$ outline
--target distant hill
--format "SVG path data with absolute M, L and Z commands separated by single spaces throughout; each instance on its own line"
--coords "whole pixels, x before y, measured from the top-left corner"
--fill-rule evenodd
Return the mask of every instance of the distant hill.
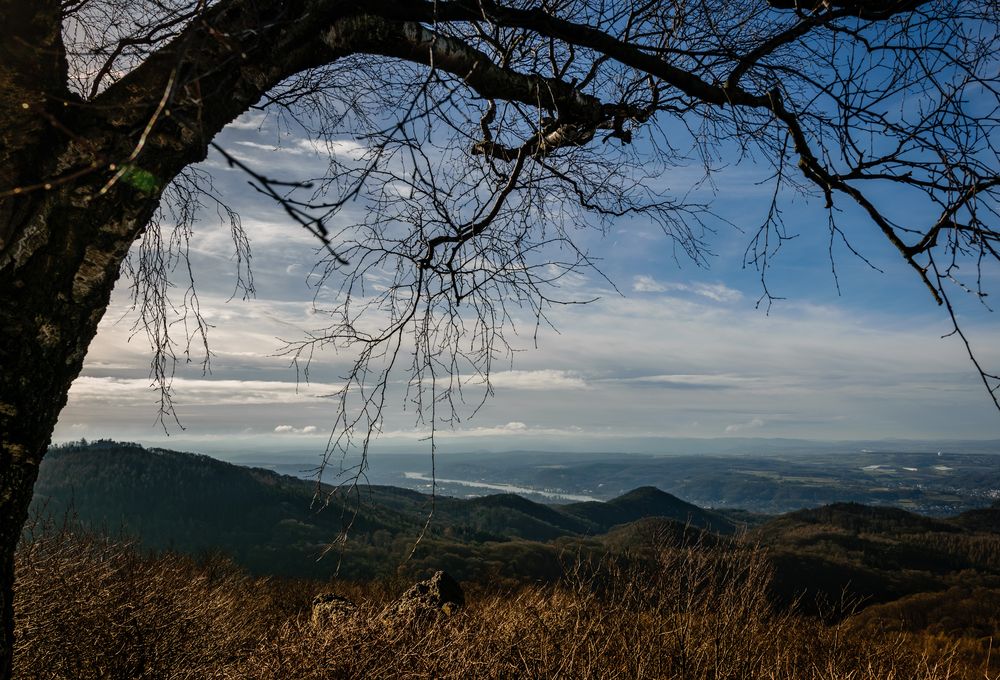
M 460 579 L 501 581 L 548 580 L 558 578 L 569 561 L 613 553 L 652 559 L 665 545 L 723 542 L 746 531 L 746 540 L 768 546 L 776 573 L 774 591 L 782 599 L 811 607 L 819 600 L 836 601 L 847 591 L 869 603 L 887 602 L 916 593 L 940 591 L 960 584 L 966 587 L 1000 587 L 1000 505 L 964 513 L 949 519 L 931 518 L 894 508 L 837 503 L 773 517 L 706 510 L 651 486 L 640 487 L 608 501 L 545 505 L 508 493 L 465 500 L 428 496 L 414 491 L 385 486 L 361 486 L 350 489 L 321 488 L 320 495 L 329 505 L 315 503 L 316 483 L 262 469 L 233 465 L 204 456 L 106 441 L 53 448 L 42 462 L 33 507 L 56 517 L 70 511 L 82 523 L 137 536 L 150 549 L 170 548 L 189 553 L 222 551 L 255 573 L 325 578 L 337 572 L 341 577 L 359 579 L 444 568 Z
M 751 530 L 748 537 L 771 548 L 777 574 L 775 583 L 785 598 L 798 597 L 805 591 L 834 601 L 845 588 L 867 604 L 890 601 L 908 594 L 941 590 L 956 585 L 1000 585 L 1000 523 L 997 508 L 971 511 L 949 519 L 930 518 L 895 508 L 866 506 L 854 503 L 839 503 L 794 512 L 775 518 Z
M 88 525 L 135 535 L 149 548 L 171 548 L 191 553 L 221 550 L 255 572 L 295 575 L 325 576 L 333 567 L 317 564 L 316 558 L 348 527 L 359 536 L 419 531 L 419 518 L 410 510 L 424 504 L 420 494 L 388 487 L 374 487 L 364 491 L 370 502 L 358 503 L 358 511 L 340 496 L 322 510 L 312 507 L 316 484 L 261 469 L 236 466 L 201 455 L 103 442 L 86 446 L 72 446 L 52 449 L 42 462 L 32 505 L 35 510 L 56 516 L 69 512 Z
M 728 513 L 739 510 L 775 515 L 817 505 L 852 502 L 876 506 L 893 506 L 941 519 L 985 505 L 985 495 L 1000 488 L 1000 446 L 996 441 L 970 446 L 935 444 L 934 449 L 917 442 L 851 442 L 817 443 L 746 440 L 746 447 L 723 451 L 731 442 L 716 441 L 711 452 L 694 441 L 663 442 L 658 455 L 514 452 L 445 454 L 436 459 L 436 470 L 445 481 L 437 487 L 458 496 L 477 491 L 460 480 L 505 484 L 528 489 L 557 489 L 567 493 L 583 494 L 594 500 L 610 500 L 640 486 L 652 486 L 700 507 Z M 380 454 L 372 465 L 383 483 L 411 486 L 401 471 L 414 469 L 414 456 Z M 739 522 L 754 524 L 757 517 L 742 515 Z
M 664 517 L 699 528 L 708 529 L 721 533 L 733 533 L 737 527 L 733 522 L 719 514 L 705 510 L 651 486 L 645 486 L 633 490 L 619 497 L 606 502 L 586 502 L 564 505 L 559 509 L 564 513 L 586 520 L 603 533 L 615 526 L 632 522 L 648 517 Z
M 105 441 L 53 448 L 44 459 L 35 489 L 34 510 L 58 516 L 68 512 L 88 525 L 138 536 L 146 548 L 170 548 L 190 553 L 223 551 L 254 572 L 296 576 L 326 577 L 338 569 L 341 575 L 360 578 L 390 574 L 409 556 L 414 565 L 447 563 L 460 573 L 506 572 L 513 577 L 557 576 L 568 541 L 578 540 L 572 550 L 602 550 L 600 543 L 582 544 L 618 525 L 653 516 L 676 520 L 700 528 L 732 532 L 734 523 L 648 486 L 608 502 L 549 506 L 507 493 L 468 500 L 440 497 L 435 500 L 430 525 L 431 497 L 409 490 L 383 486 L 361 486 L 354 489 L 320 488 L 318 504 L 316 483 L 262 469 L 234 465 L 200 455 Z M 345 531 L 348 539 L 323 560 L 318 560 Z M 419 536 L 417 551 L 410 557 Z
M 793 527 L 833 527 L 854 533 L 921 534 L 931 532 L 958 533 L 962 528 L 952 521 L 930 518 L 900 509 L 891 507 L 868 506 L 857 503 L 835 503 L 829 505 L 795 511 L 775 519 L 764 525 L 760 530 L 761 535 L 778 533 L 785 534 Z
M 967 530 L 987 532 L 1000 534 L 1000 501 L 996 501 L 991 507 L 970 510 L 962 513 L 952 520 L 956 524 Z

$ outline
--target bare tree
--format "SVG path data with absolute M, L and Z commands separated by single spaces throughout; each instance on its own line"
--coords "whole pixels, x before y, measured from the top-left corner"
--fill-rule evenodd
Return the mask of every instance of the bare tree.
M 644 216 L 695 260 L 704 257 L 709 208 L 658 188 L 658 176 L 698 155 L 710 176 L 720 153 L 731 148 L 773 167 L 774 204 L 748 247 L 747 260 L 764 272 L 785 234 L 778 202 L 786 186 L 825 198 L 830 239 L 847 239 L 851 231 L 839 218 L 844 205 L 860 209 L 950 316 L 967 347 L 949 294 L 958 289 L 985 299 L 983 270 L 1000 260 L 998 228 L 996 2 L 745 0 L 517 0 L 371 0 L 363 4 L 329 0 L 0 0 L 0 518 L 1 679 L 11 675 L 13 553 L 41 458 L 134 240 L 143 239 L 135 264 L 139 316 L 152 330 L 158 350 L 153 365 L 169 410 L 170 341 L 163 323 L 163 262 L 183 251 L 192 202 L 214 202 L 232 227 L 244 262 L 249 253 L 237 219 L 191 165 L 205 158 L 214 137 L 242 112 L 258 107 L 299 128 L 331 155 L 328 172 L 322 178 L 275 178 L 243 165 L 255 186 L 285 208 L 291 228 L 307 228 L 325 244 L 319 271 L 340 292 L 329 329 L 286 348 L 301 361 L 325 343 L 354 349 L 357 359 L 341 398 L 330 453 L 367 442 L 378 429 L 390 370 L 409 369 L 411 400 L 431 425 L 452 418 L 465 376 L 486 383 L 516 308 L 528 306 L 541 324 L 565 274 L 593 264 L 572 238 L 579 224 L 610 230 L 618 217 Z M 925 209 L 922 223 L 895 218 L 891 203 L 900 197 Z M 1000 378 L 975 364 L 994 403 Z M 366 276 L 376 272 L 388 282 L 377 290 L 366 288 Z M 696 142 L 691 150 L 674 145 L 679 130 Z M 364 206 L 365 219 L 348 220 L 347 205 Z M 345 138 L 359 142 L 357 155 L 340 154 Z M 197 299 L 190 298 L 191 319 L 198 328 Z M 180 224 L 172 238 L 157 226 Z

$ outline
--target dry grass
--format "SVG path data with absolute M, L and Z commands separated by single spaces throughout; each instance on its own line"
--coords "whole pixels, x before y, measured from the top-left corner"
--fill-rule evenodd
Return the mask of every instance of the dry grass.
M 113 540 L 96 534 L 71 532 L 66 529 L 34 525 L 17 552 L 15 669 L 18 677 L 37 679 L 56 678 L 127 680 L 151 678 L 196 679 L 220 676 L 219 672 L 246 656 L 290 614 L 279 607 L 267 582 L 249 578 L 230 563 L 216 556 L 197 561 L 173 554 L 145 557 L 128 540 Z
M 303 617 L 287 622 L 276 637 L 267 640 L 240 669 L 247 678 L 669 678 L 681 680 L 764 679 L 809 680 L 932 680 L 961 677 L 944 654 L 935 662 L 910 651 L 901 638 L 843 638 L 843 629 L 772 608 L 766 596 L 769 573 L 761 552 L 753 549 L 713 551 L 691 546 L 660 551 L 660 569 L 652 575 L 606 562 L 591 570 L 578 565 L 560 586 L 525 588 L 512 593 L 485 595 L 460 614 L 428 627 L 387 626 L 379 622 L 380 602 L 369 602 L 358 617 L 336 628 L 315 631 Z
M 310 624 L 307 606 L 318 585 L 305 583 L 287 584 L 247 577 L 219 558 L 198 562 L 174 555 L 142 557 L 129 544 L 65 531 L 47 532 L 25 541 L 18 558 L 16 667 L 19 677 L 46 678 L 667 678 L 682 680 L 935 680 L 984 678 L 955 666 L 950 652 L 919 653 L 900 636 L 851 636 L 849 627 L 823 625 L 821 621 L 774 609 L 766 596 L 770 573 L 761 551 L 750 547 L 660 546 L 655 569 L 633 567 L 612 559 L 594 565 L 575 561 L 561 584 L 472 594 L 467 609 L 433 623 L 409 625 L 387 621 L 381 615 L 398 587 L 375 584 L 342 592 L 359 602 L 359 614 L 335 626 L 317 630 Z

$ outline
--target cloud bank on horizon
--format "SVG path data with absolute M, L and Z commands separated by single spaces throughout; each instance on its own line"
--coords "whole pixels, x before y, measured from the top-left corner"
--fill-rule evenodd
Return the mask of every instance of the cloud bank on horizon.
M 588 446 L 627 450 L 636 438 L 746 436 L 828 439 L 915 438 L 990 438 L 1000 436 L 1000 422 L 957 338 L 941 339 L 950 327 L 918 282 L 861 222 L 853 245 L 887 273 L 880 274 L 843 251 L 834 257 L 840 294 L 831 271 L 822 210 L 810 201 L 796 198 L 786 220 L 802 234 L 777 259 L 767 285 L 783 297 L 768 312 L 754 304 L 761 294 L 760 273 L 743 266 L 743 249 L 770 196 L 770 188 L 756 186 L 753 171 L 740 169 L 713 199 L 713 209 L 735 226 L 718 229 L 708 270 L 676 259 L 670 243 L 638 221 L 624 221 L 609 237 L 581 232 L 581 245 L 600 258 L 600 266 L 617 288 L 598 276 L 566 279 L 565 297 L 598 301 L 554 309 L 549 314 L 558 331 L 541 327 L 536 344 L 534 318 L 520 319 L 519 351 L 499 363 L 490 380 L 494 393 L 474 416 L 436 432 L 442 447 L 500 449 Z M 324 326 L 323 297 L 317 295 L 313 265 L 318 244 L 248 188 L 239 174 L 212 157 L 204 164 L 241 216 L 252 243 L 256 299 L 233 299 L 236 267 L 229 232 L 206 215 L 190 245 L 201 309 L 210 325 L 211 372 L 203 374 L 199 359 L 178 365 L 173 383 L 177 413 L 185 430 L 170 425 L 169 445 L 194 448 L 204 442 L 323 448 L 336 405 L 332 398 L 352 358 L 349 350 L 316 355 L 306 380 L 279 351 L 284 342 Z M 162 443 L 166 438 L 157 418 L 158 393 L 149 386 L 150 353 L 143 334 L 133 332 L 123 278 L 57 426 L 55 440 L 110 437 Z M 223 134 L 223 145 L 243 160 L 277 177 L 321 176 L 324 153 L 357 154 L 360 147 L 349 139 L 332 147 L 280 136 L 260 116 L 245 116 Z M 378 446 L 426 448 L 427 427 L 418 427 L 403 395 L 407 376 L 399 373 Z M 997 316 L 971 307 L 962 314 L 983 363 L 1000 366 Z M 470 414 L 479 405 L 486 386 L 472 378 L 464 388 Z

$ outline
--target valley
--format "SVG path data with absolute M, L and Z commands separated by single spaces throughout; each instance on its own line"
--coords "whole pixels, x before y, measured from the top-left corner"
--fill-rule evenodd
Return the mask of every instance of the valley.
M 790 440 L 778 444 L 766 441 L 735 445 L 718 439 L 715 446 L 699 453 L 639 454 L 513 451 L 501 453 L 439 453 L 434 459 L 434 488 L 439 495 L 469 498 L 506 490 L 540 502 L 563 503 L 585 499 L 608 500 L 639 486 L 651 485 L 703 507 L 777 514 L 827 503 L 848 502 L 897 507 L 932 516 L 945 516 L 988 505 L 1000 498 L 1000 441 L 941 443 L 947 448 L 924 450 L 916 442 L 846 442 L 836 445 Z M 432 474 L 429 456 L 418 454 L 381 454 L 370 458 L 366 482 L 432 492 Z M 316 462 L 277 463 L 259 456 L 246 462 L 290 475 L 314 478 Z M 352 470 L 338 476 L 334 464 L 324 472 L 324 481 L 337 483 L 351 478 Z

